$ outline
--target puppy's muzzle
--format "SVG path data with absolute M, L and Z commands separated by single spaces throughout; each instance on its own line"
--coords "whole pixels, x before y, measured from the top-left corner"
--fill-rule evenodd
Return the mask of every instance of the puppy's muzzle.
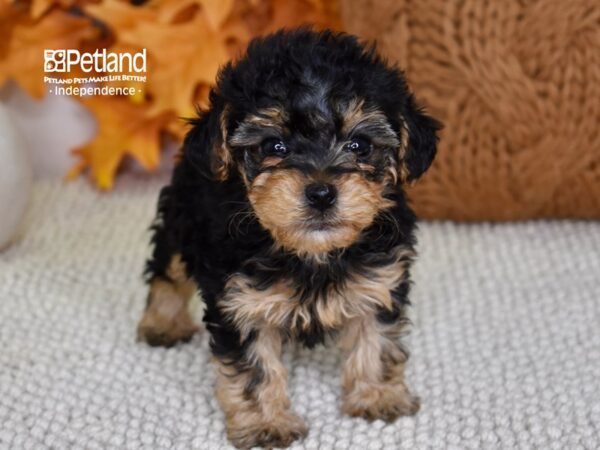
M 335 204 L 337 196 L 337 190 L 333 185 L 324 183 L 311 183 L 305 189 L 305 195 L 308 205 L 322 212 L 330 208 Z

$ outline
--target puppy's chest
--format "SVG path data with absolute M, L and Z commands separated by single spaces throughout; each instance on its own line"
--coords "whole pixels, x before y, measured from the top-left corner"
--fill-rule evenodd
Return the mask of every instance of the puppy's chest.
M 398 261 L 385 266 L 371 270 L 366 273 L 350 273 L 343 280 L 326 284 L 320 289 L 312 289 L 310 295 L 301 295 L 301 290 L 292 280 L 283 278 L 262 289 L 257 288 L 253 279 L 245 275 L 234 275 L 228 282 L 220 305 L 225 314 L 236 323 L 243 334 L 262 327 L 270 327 L 283 330 L 293 336 L 303 335 L 317 328 L 332 331 L 342 328 L 348 321 L 356 317 L 376 313 L 382 310 L 392 310 L 393 306 L 392 290 L 405 278 L 405 266 Z

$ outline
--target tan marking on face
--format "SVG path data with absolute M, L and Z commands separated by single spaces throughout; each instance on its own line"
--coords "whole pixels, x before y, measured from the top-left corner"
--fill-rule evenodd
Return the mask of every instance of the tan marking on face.
M 375 167 L 371 164 L 359 162 L 358 164 L 357 164 L 360 169 L 367 172 L 373 172 L 375 169 Z
M 356 234 L 348 244 L 352 243 L 361 231 L 371 225 L 375 217 L 378 212 L 394 206 L 394 202 L 384 197 L 384 192 L 386 187 L 384 183 L 370 181 L 366 179 L 358 173 L 349 173 L 341 176 L 334 183 L 338 191 L 338 206 L 340 221 L 348 225 L 353 228 Z
M 248 350 L 248 361 L 250 365 L 248 369 L 240 372 L 232 364 L 224 364 L 216 358 L 217 374 L 216 396 L 226 415 L 228 437 L 238 448 L 250 448 L 256 446 L 287 446 L 294 440 L 307 434 L 307 428 L 303 421 L 290 411 L 290 403 L 287 391 L 287 370 L 281 362 L 282 337 L 278 331 L 268 328 L 262 328 Z M 258 370 L 262 375 L 261 381 L 251 391 L 247 390 Z
M 345 136 L 349 136 L 353 134 L 360 133 L 361 128 L 375 126 L 379 130 L 379 134 L 368 136 L 376 143 L 382 144 L 388 147 L 395 148 L 399 145 L 398 139 L 390 125 L 384 113 L 376 108 L 366 108 L 362 99 L 355 99 L 349 103 L 348 107 L 342 112 L 343 125 L 341 131 Z
M 270 156 L 264 159 L 261 164 L 263 168 L 275 167 L 276 166 L 282 161 L 282 157 Z
M 304 246 L 317 247 L 311 240 L 303 241 L 306 235 L 302 231 L 302 226 L 307 213 L 304 201 L 304 190 L 306 183 L 306 178 L 298 172 L 293 170 L 281 170 L 274 172 L 263 172 L 256 177 L 249 188 L 248 197 L 262 226 L 268 230 L 277 243 L 289 249 L 298 249 Z
M 312 180 L 295 170 L 280 170 L 275 172 L 264 172 L 257 176 L 248 188 L 248 197 L 262 226 L 269 230 L 277 245 L 303 256 L 322 255 L 334 249 L 348 247 L 356 241 L 364 229 L 371 225 L 378 212 L 393 206 L 393 202 L 383 197 L 385 183 L 370 182 L 358 173 L 345 174 L 332 181 L 338 191 L 338 196 L 333 220 L 335 225 L 322 230 L 311 229 L 305 224 L 312 213 L 305 202 L 304 195 L 305 188 Z
M 380 145 L 386 148 L 398 149 L 399 162 L 403 160 L 406 151 L 408 140 L 408 132 L 405 121 L 401 118 L 403 128 L 401 133 L 400 140 L 389 124 L 384 113 L 375 109 L 371 109 L 365 110 L 364 101 L 355 99 L 348 106 L 342 114 L 344 123 L 342 130 L 347 136 L 357 132 L 360 133 L 360 129 L 371 126 L 376 125 L 380 134 L 370 135 L 375 145 Z M 406 168 L 403 164 L 398 169 L 395 158 L 390 158 L 387 165 L 387 170 L 385 182 L 392 184 L 396 184 L 399 178 L 405 179 Z M 359 166 L 362 170 L 373 170 L 372 166 L 360 163 Z
M 369 110 L 362 112 L 362 115 L 356 114 L 352 116 L 353 121 L 345 121 L 343 130 L 350 134 L 362 124 L 376 123 L 388 127 L 387 120 L 384 114 L 377 110 Z
M 286 124 L 287 116 L 285 111 L 277 106 L 258 110 L 255 114 L 248 114 L 228 139 L 229 144 L 235 147 L 246 147 L 259 145 L 264 136 L 260 133 L 255 132 L 258 129 L 266 129 L 273 130 L 282 135 L 286 130 Z
M 220 303 L 220 307 L 226 316 L 232 320 L 245 337 L 254 329 L 269 328 L 283 330 L 293 335 L 309 329 L 314 321 L 329 329 L 338 329 L 350 320 L 382 310 L 392 310 L 393 302 L 390 291 L 400 283 L 405 275 L 407 257 L 412 255 L 411 250 L 398 250 L 397 259 L 388 265 L 371 270 L 365 274 L 353 274 L 343 287 L 331 287 L 325 296 L 312 299 L 314 307 L 311 311 L 311 302 L 300 301 L 297 294 L 285 279 L 263 290 L 259 290 L 254 287 L 251 280 L 241 275 L 233 276 L 227 283 L 223 299 Z
M 360 99 L 354 99 L 350 101 L 347 107 L 343 112 L 343 124 L 342 133 L 346 136 L 350 134 L 357 124 L 363 120 L 364 114 L 363 108 L 364 104 L 364 100 Z
M 193 321 L 188 307 L 190 300 L 197 289 L 196 285 L 187 275 L 185 265 L 180 255 L 176 254 L 172 258 L 167 271 L 168 279 L 157 278 L 151 281 L 147 307 L 137 329 L 138 339 L 146 341 L 150 343 L 164 345 L 171 345 L 180 340 L 190 338 L 198 329 Z
M 282 128 L 287 117 L 285 112 L 283 109 L 276 107 L 272 107 L 266 108 L 260 110 L 255 114 L 248 116 L 245 120 L 246 122 L 265 127 L 269 127 Z

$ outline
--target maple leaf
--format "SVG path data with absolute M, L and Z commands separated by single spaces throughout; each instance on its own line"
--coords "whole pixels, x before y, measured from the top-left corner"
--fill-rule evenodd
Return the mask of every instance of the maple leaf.
M 26 10 L 22 5 L 15 5 L 1 0 L 0 5 L 0 61 L 7 57 L 9 44 L 14 27 L 23 21 L 27 17 Z M 3 81 L 1 71 L 0 73 L 0 85 Z
M 136 28 L 120 33 L 120 37 L 123 42 L 140 47 L 147 47 L 149 56 L 148 67 L 148 89 L 153 99 L 153 112 L 172 110 L 179 116 L 188 117 L 194 114 L 193 99 L 200 83 L 213 84 L 218 69 L 229 57 L 225 44 L 219 34 L 213 30 L 204 15 L 200 10 L 190 22 L 171 24 L 142 22 Z
M 65 9 L 75 4 L 75 0 L 32 0 L 30 8 L 30 15 L 33 19 L 37 20 L 38 19 L 54 6 L 59 6 Z
M 134 6 L 128 2 L 116 0 L 105 0 L 97 4 L 89 4 L 83 7 L 84 11 L 104 23 L 109 25 L 113 33 L 116 34 L 123 30 L 128 30 L 132 28 L 139 22 L 152 21 L 157 21 L 157 16 L 156 11 L 149 8 Z
M 160 153 L 160 131 L 172 117 L 167 113 L 156 115 L 149 114 L 147 105 L 135 105 L 125 98 L 105 97 L 93 97 L 82 102 L 93 112 L 98 122 L 98 131 L 96 137 L 86 145 L 73 151 L 81 159 L 66 176 L 71 179 L 75 177 L 84 170 L 89 168 L 92 177 L 100 189 L 108 189 L 112 188 L 114 177 L 120 164 L 126 156 L 132 156 L 145 170 L 155 170 L 159 163 Z
M 158 17 L 158 22 L 163 23 L 180 23 L 188 21 L 193 17 L 197 9 L 200 7 L 199 0 L 150 0 L 147 5 L 148 7 L 156 12 Z
M 209 22 L 215 30 L 219 30 L 222 24 L 231 12 L 234 4 L 234 0 L 198 0 L 204 9 L 207 18 Z
M 27 22 L 16 25 L 12 31 L 5 57 L 0 62 L 0 81 L 12 78 L 34 98 L 40 98 L 45 94 L 44 75 L 44 49 L 77 48 L 82 40 L 97 36 L 98 31 L 87 18 L 73 16 L 60 10 L 53 10 L 38 22 L 34 23 Z
M 167 125 L 166 131 L 178 142 L 182 142 L 190 127 L 189 122 L 183 117 L 174 117 Z M 193 102 L 197 109 L 205 110 L 209 107 L 208 102 L 208 98 L 211 87 L 207 84 L 201 84 L 197 92 L 195 101 Z

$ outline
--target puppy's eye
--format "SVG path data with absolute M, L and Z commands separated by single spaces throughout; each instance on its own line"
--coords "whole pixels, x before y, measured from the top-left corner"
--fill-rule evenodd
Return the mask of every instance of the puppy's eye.
M 347 151 L 350 151 L 354 153 L 359 157 L 362 158 L 366 157 L 370 155 L 372 151 L 372 145 L 370 141 L 366 138 L 362 137 L 356 137 L 344 145 L 344 149 Z
M 284 143 L 280 140 L 276 138 L 270 138 L 263 141 L 260 145 L 261 152 L 266 156 L 283 156 L 288 155 L 289 151 Z

